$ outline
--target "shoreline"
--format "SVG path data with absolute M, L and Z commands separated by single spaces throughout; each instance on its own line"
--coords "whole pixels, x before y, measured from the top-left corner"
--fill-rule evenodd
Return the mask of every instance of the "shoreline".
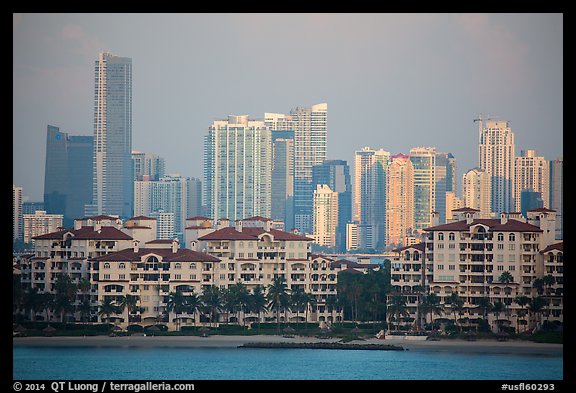
M 302 336 L 286 337 L 279 335 L 259 335 L 245 336 L 211 335 L 207 337 L 191 336 L 119 336 L 115 337 L 103 336 L 69 337 L 13 337 L 13 347 L 99 347 L 118 348 L 127 347 L 150 348 L 237 348 L 247 344 L 271 344 L 292 343 L 300 345 L 324 343 L 337 343 L 341 338 L 330 338 L 324 339 Z M 540 343 L 512 340 L 507 341 L 487 340 L 468 341 L 459 339 L 448 339 L 436 341 L 422 341 L 406 340 L 402 338 L 381 340 L 376 338 L 352 341 L 341 345 L 392 345 L 402 347 L 408 351 L 463 353 L 506 354 L 529 356 L 563 356 L 563 344 Z

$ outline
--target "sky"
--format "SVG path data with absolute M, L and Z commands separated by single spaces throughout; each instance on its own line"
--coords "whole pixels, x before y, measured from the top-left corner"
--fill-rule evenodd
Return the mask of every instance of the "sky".
M 549 161 L 563 155 L 563 13 L 504 13 L 500 14 L 454 13 L 194 13 L 182 14 L 160 13 L 110 14 L 86 13 L 44 14 L 13 14 L 13 181 L 30 201 L 43 201 L 47 125 L 54 125 L 70 135 L 93 135 L 94 65 L 101 50 L 133 60 L 133 149 L 153 153 L 165 158 L 167 172 L 203 179 L 203 138 L 214 120 L 226 119 L 228 115 L 248 115 L 251 120 L 262 120 L 265 112 L 289 113 L 292 108 L 328 103 L 328 159 L 345 159 L 353 170 L 354 152 L 366 146 L 407 155 L 412 147 L 435 147 L 438 152 L 450 152 L 456 157 L 459 195 L 462 174 L 478 165 L 478 123 L 473 121 L 480 116 L 508 121 L 515 136 L 516 155 L 530 148 Z

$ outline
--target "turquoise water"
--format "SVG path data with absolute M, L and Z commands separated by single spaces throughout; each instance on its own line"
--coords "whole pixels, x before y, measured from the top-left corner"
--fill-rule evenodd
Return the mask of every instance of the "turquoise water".
M 559 357 L 451 353 L 441 352 L 348 350 L 290 349 L 206 348 L 170 348 L 32 347 L 13 347 L 13 379 L 18 380 L 272 380 L 505 380 L 563 380 L 563 358 Z

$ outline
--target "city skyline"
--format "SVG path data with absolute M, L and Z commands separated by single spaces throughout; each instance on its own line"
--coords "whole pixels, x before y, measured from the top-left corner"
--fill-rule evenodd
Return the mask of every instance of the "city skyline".
M 413 147 L 435 147 L 437 151 L 452 153 L 457 161 L 457 193 L 461 193 L 462 174 L 478 165 L 477 125 L 472 121 L 481 114 L 508 121 L 515 135 L 516 151 L 535 150 L 549 161 L 562 155 L 563 114 L 562 99 L 563 14 L 119 14 L 13 14 L 13 181 L 31 201 L 43 200 L 46 126 L 52 125 L 71 135 L 93 135 L 94 61 L 100 50 L 133 59 L 133 149 L 152 153 L 166 158 L 166 172 L 202 178 L 202 139 L 212 122 L 233 115 L 247 115 L 250 119 L 263 120 L 265 112 L 288 113 L 292 108 L 325 102 L 331 107 L 327 117 L 327 159 L 346 160 L 352 167 L 354 152 L 366 146 L 404 155 Z M 158 27 L 152 36 L 140 29 L 154 22 Z M 129 33 L 116 30 L 130 25 Z

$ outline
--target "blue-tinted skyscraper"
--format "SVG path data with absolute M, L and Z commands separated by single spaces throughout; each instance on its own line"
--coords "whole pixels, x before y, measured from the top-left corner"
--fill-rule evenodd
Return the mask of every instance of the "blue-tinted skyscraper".
M 48 125 L 47 130 L 46 155 L 44 193 L 44 210 L 50 214 L 60 214 L 64 215 L 63 226 L 68 227 L 73 226 L 73 219 L 84 217 L 84 206 L 92 200 L 92 170 L 93 144 L 94 138 L 90 136 L 70 136 L 66 133 L 60 132 L 58 127 Z
M 271 214 L 272 219 L 284 222 L 286 230 L 290 230 L 295 226 L 294 219 L 294 133 L 291 129 L 281 131 L 272 131 L 272 139 L 273 157 L 272 157 Z
M 117 215 L 121 217 L 128 218 L 133 215 L 133 173 L 131 150 L 132 152 L 132 59 L 101 52 L 95 64 L 94 138 L 93 191 L 92 204 L 86 210 L 87 215 Z
M 323 164 L 312 166 L 312 182 L 314 190 L 319 185 L 325 184 L 329 186 L 331 190 L 338 193 L 338 224 L 336 230 L 336 251 L 341 252 L 346 252 L 346 224 L 352 221 L 352 189 L 349 166 L 345 160 L 326 160 Z

